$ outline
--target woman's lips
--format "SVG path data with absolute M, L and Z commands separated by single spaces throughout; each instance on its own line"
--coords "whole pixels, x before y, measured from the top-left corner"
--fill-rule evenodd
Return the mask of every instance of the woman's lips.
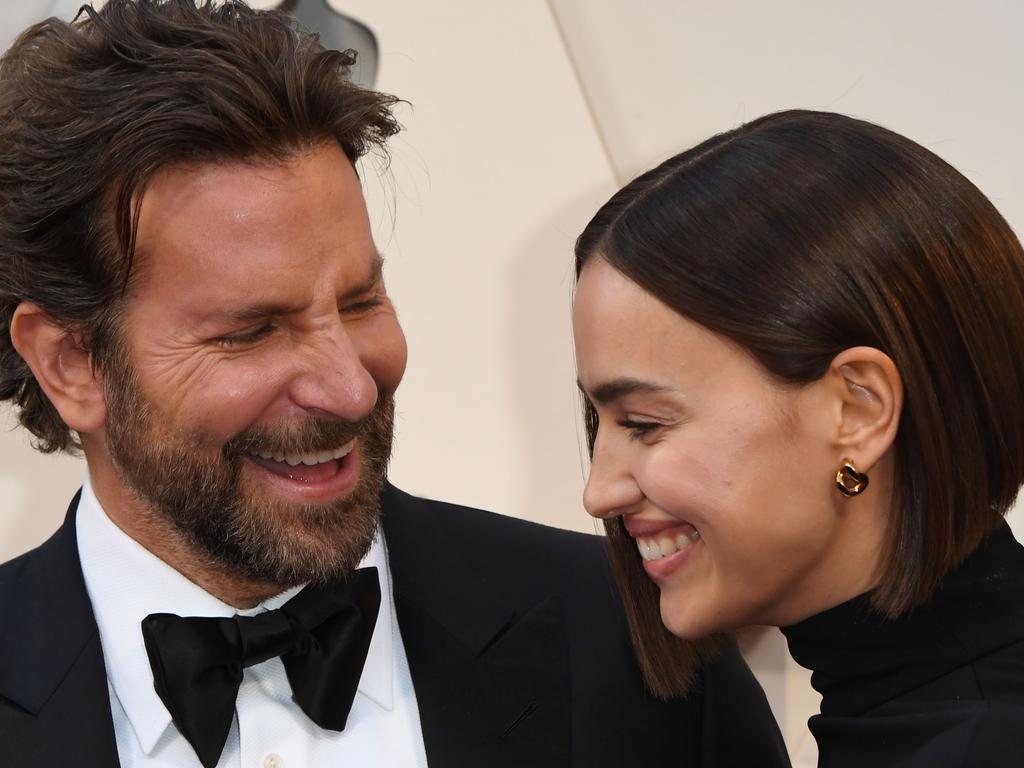
M 670 556 L 692 545 L 700 539 L 700 534 L 692 525 L 685 523 L 663 529 L 656 533 L 645 535 L 635 535 L 635 539 L 640 553 L 645 562 L 653 561 Z
M 653 581 L 659 582 L 676 572 L 691 555 L 701 540 L 700 532 L 689 523 L 630 520 L 626 520 L 626 528 L 636 541 L 639 552 L 643 560 L 643 567 Z

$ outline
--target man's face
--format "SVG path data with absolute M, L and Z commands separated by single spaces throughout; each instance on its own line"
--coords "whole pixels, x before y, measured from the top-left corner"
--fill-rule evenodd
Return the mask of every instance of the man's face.
M 138 278 L 127 297 L 120 351 L 106 368 L 107 418 L 104 443 L 121 485 L 149 513 L 165 517 L 216 562 L 250 578 L 282 584 L 325 578 L 353 568 L 366 552 L 377 529 L 378 497 L 390 451 L 394 392 L 405 370 L 406 343 L 385 290 L 357 176 L 342 151 L 326 144 L 285 164 L 208 164 L 164 170 L 153 179 L 143 197 L 138 238 Z

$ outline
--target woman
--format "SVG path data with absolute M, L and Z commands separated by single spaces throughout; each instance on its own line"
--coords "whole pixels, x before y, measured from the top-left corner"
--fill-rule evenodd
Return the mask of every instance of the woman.
M 821 714 L 810 719 L 822 766 L 1024 766 L 1024 552 L 1003 520 L 1024 480 L 1024 251 L 1011 229 L 985 197 L 958 172 L 927 150 L 885 129 L 840 115 L 795 111 L 769 115 L 676 156 L 630 183 L 603 206 L 578 239 L 574 334 L 593 462 L 584 500 L 589 513 L 604 520 L 639 654 L 652 690 L 666 696 L 687 689 L 695 640 L 747 625 L 780 625 L 796 661 L 813 670 L 812 685 L 823 695 Z

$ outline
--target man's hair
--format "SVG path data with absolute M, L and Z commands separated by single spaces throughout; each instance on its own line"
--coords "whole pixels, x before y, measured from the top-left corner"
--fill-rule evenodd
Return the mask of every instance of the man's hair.
M 37 437 L 37 447 L 44 452 L 80 449 L 78 437 L 66 426 L 11 343 L 11 317 L 21 302 L 34 302 L 91 353 L 93 365 L 102 370 L 118 335 L 118 316 L 132 272 L 138 209 L 147 184 L 157 171 L 172 165 L 237 161 L 284 161 L 323 142 L 336 142 L 353 163 L 372 148 L 380 149 L 400 128 L 391 112 L 396 98 L 354 86 L 348 76 L 356 54 L 329 50 L 282 11 L 256 11 L 237 0 L 110 0 L 100 11 L 85 5 L 71 24 L 52 17 L 26 30 L 0 61 L 0 401 L 13 401 L 21 423 Z
M 577 276 L 590 258 L 601 258 L 677 312 L 743 347 L 775 380 L 795 387 L 821 379 L 839 352 L 860 345 L 878 348 L 894 360 L 904 387 L 904 405 L 893 449 L 895 478 L 880 581 L 870 600 L 876 610 L 893 618 L 927 602 L 946 573 L 977 547 L 1012 505 L 1024 478 L 1024 252 L 1008 223 L 972 183 L 929 150 L 884 128 L 837 114 L 791 111 L 769 115 L 710 139 L 631 181 L 599 210 L 576 243 Z M 617 517 L 605 524 L 645 673 L 655 691 L 666 695 L 684 689 L 689 670 L 678 665 L 680 643 L 661 626 L 657 589 L 641 569 L 637 550 Z M 583 405 L 592 450 L 598 424 L 595 410 Z

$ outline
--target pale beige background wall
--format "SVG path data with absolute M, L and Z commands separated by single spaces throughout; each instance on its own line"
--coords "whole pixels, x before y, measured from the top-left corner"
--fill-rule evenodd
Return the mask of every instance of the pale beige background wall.
M 381 44 L 380 85 L 413 103 L 400 113 L 408 131 L 395 142 L 390 179 L 363 172 L 389 279 L 411 345 L 410 368 L 400 394 L 393 479 L 407 489 L 567 527 L 594 530 L 578 504 L 584 470 L 579 445 L 568 316 L 571 242 L 597 205 L 631 175 L 700 139 L 770 110 L 793 106 L 833 109 L 875 120 L 918 139 L 957 165 L 992 198 L 1020 233 L 1024 230 L 1024 161 L 1017 138 L 1024 134 L 1024 7 L 1009 1 L 948 2 L 853 0 L 756 2 L 671 0 L 516 0 L 355 0 L 337 5 L 374 28 Z M 33 454 L 19 432 L 0 431 L 0 560 L 33 546 L 55 528 L 82 474 L 79 461 Z M 754 631 L 743 642 L 799 760 L 814 761 L 804 722 L 814 705 L 803 674 L 789 663 L 779 635 Z M 0 43 L 6 44 L 37 8 L 59 12 L 77 5 L 73 0 L 0 3 Z M 1024 533 L 1024 514 L 1012 517 L 1019 537 Z

